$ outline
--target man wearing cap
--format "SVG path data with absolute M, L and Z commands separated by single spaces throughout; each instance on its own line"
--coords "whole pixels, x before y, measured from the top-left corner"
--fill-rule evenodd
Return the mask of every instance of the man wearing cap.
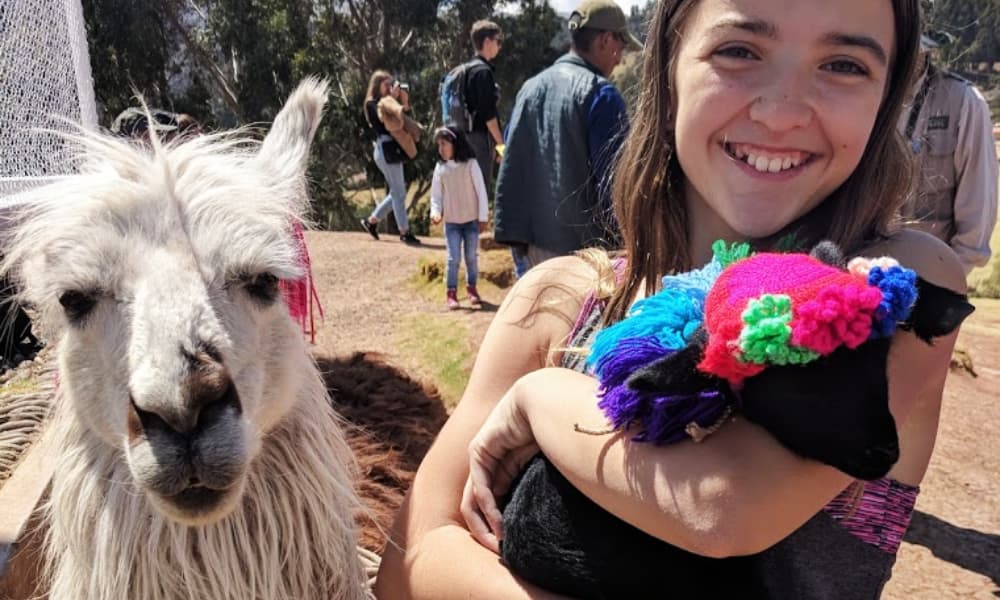
M 616 246 L 618 234 L 611 209 L 607 183 L 611 164 L 628 126 L 624 99 L 608 78 L 626 50 L 641 50 L 641 44 L 628 32 L 626 16 L 612 0 L 584 0 L 571 15 L 568 24 L 572 40 L 571 50 L 543 72 L 525 82 L 517 96 L 507 134 L 508 138 L 498 177 L 495 208 L 495 240 L 512 246 L 516 254 L 526 254 L 530 265 L 589 246 Z
M 917 166 L 916 195 L 904 206 L 903 214 L 915 227 L 926 231 L 948 243 L 961 259 L 967 274 L 973 267 L 986 265 L 991 253 L 989 242 L 997 218 L 998 168 L 989 108 L 981 93 L 969 82 L 934 65 L 930 56 L 939 43 L 926 35 L 921 38 L 920 63 L 911 101 L 902 113 L 899 129 L 916 158 Z

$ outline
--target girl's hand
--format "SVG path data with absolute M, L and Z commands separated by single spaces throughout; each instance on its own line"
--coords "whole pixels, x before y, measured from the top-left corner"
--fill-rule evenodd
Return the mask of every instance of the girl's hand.
M 480 234 L 482 234 L 486 232 L 488 227 L 488 222 L 484 221 L 480 221 L 478 226 L 478 230 Z
M 432 224 L 437 225 L 441 223 L 442 219 L 443 218 L 439 215 L 431 215 L 431 220 Z
M 495 499 L 507 493 L 513 481 L 532 457 L 539 452 L 530 424 L 518 400 L 520 387 L 524 384 L 519 380 L 499 401 L 469 445 L 470 473 L 464 489 L 460 509 L 471 534 L 482 545 L 499 555 L 499 540 L 503 538 L 502 525 L 502 516 Z

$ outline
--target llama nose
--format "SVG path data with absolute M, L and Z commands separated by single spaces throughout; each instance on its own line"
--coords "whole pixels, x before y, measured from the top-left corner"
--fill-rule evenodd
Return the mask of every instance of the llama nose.
M 190 402 L 184 406 L 177 407 L 158 405 L 149 409 L 141 408 L 134 398 L 130 396 L 130 408 L 128 416 L 128 434 L 130 442 L 136 442 L 141 435 L 149 435 L 154 432 L 167 433 L 189 437 L 209 428 L 220 420 L 227 414 L 239 414 L 242 409 L 234 386 L 230 382 L 220 393 L 202 393 L 190 398 Z
M 129 413 L 129 437 L 132 442 L 144 433 L 149 434 L 152 430 L 169 431 L 173 433 L 188 436 L 211 427 L 227 414 L 240 414 L 241 404 L 233 382 L 224 366 L 219 362 L 203 354 L 189 356 L 191 367 L 189 375 L 182 381 L 178 402 L 142 403 L 131 397 L 131 409 Z

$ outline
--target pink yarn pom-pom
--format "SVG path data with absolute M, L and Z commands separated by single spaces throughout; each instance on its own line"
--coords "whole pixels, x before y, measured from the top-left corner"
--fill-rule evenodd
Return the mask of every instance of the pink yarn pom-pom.
M 821 290 L 815 298 L 796 307 L 794 316 L 791 323 L 793 345 L 806 348 L 821 354 L 830 354 L 841 344 L 854 349 L 869 338 L 872 326 L 872 316 L 882 299 L 882 292 L 878 289 L 860 283 L 856 285 L 831 285 Z

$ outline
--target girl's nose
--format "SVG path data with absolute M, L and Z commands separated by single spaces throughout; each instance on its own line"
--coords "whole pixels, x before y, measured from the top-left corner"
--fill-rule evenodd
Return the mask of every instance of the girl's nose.
M 811 107 L 801 100 L 787 94 L 773 95 L 766 94 L 757 97 L 750 106 L 750 118 L 775 132 L 781 132 L 804 127 L 810 123 L 813 117 L 813 112 Z

